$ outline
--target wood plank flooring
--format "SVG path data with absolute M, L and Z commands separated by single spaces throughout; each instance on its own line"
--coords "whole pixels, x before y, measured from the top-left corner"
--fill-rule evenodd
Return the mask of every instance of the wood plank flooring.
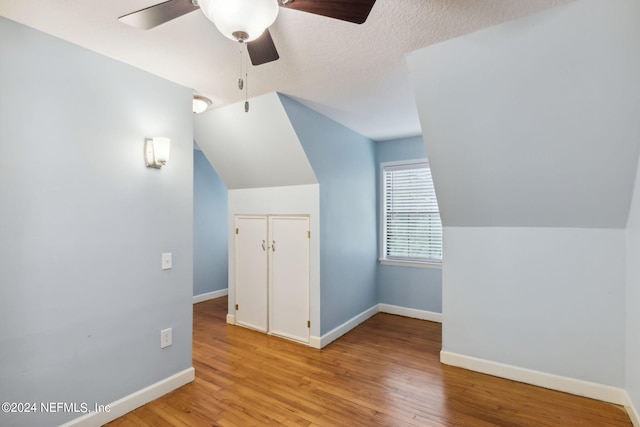
M 195 381 L 112 422 L 108 426 L 216 426 L 220 427 L 266 425 L 299 426 L 562 426 L 632 426 L 625 410 L 618 406 L 510 381 L 440 364 L 441 324 L 379 313 L 324 349 L 318 350 L 236 326 L 226 324 L 227 297 L 194 305 L 193 365 L 197 371 Z

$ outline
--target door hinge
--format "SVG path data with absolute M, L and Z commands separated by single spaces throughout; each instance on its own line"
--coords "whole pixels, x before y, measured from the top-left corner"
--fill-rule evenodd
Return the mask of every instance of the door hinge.
M 307 327 L 310 328 L 311 322 L 310 324 L 310 320 L 308 320 L 307 323 Z
M 308 231 L 307 233 L 308 235 L 309 240 L 311 236 L 311 235 L 310 231 Z
M 235 232 L 236 235 L 239 234 L 239 228 L 237 228 L 236 227 Z
M 235 304 L 235 310 L 237 311 L 239 309 L 239 305 L 237 304 Z

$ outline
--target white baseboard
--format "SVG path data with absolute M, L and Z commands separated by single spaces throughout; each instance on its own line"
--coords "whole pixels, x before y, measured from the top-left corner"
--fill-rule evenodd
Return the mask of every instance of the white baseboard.
M 149 386 L 135 392 L 108 405 L 109 412 L 91 412 L 64 424 L 59 427 L 90 427 L 101 426 L 118 418 L 133 410 L 178 388 L 195 380 L 195 369 L 191 367 Z
M 387 304 L 378 304 L 368 309 L 325 334 L 320 337 L 316 336 L 310 336 L 309 346 L 315 348 L 320 349 L 334 341 L 377 313 L 381 312 L 419 319 L 442 323 L 442 314 L 428 311 L 408 308 Z
M 227 314 L 226 318 L 226 322 L 229 324 L 235 325 L 236 324 L 235 319 L 235 315 L 229 314 Z
M 222 297 L 228 295 L 228 288 L 225 288 L 220 290 L 201 294 L 193 296 L 193 304 L 195 304 L 206 301 Z
M 627 412 L 634 427 L 640 427 L 640 416 L 631 399 L 627 392 L 625 392 L 626 398 L 626 402 L 624 405 Z
M 326 346 L 351 330 L 380 311 L 377 303 L 376 305 L 364 311 L 320 337 L 310 337 L 310 346 L 317 348 L 322 348 Z
M 625 405 L 629 402 L 626 392 L 620 388 L 542 372 L 463 355 L 449 352 L 443 350 L 440 354 L 440 359 L 443 364 L 459 367 L 515 381 L 586 397 L 620 405 Z
M 314 336 L 310 336 L 309 345 L 309 346 L 317 349 L 321 349 L 322 347 L 322 341 L 321 337 Z
M 442 315 L 443 314 L 424 310 L 414 309 L 388 304 L 384 304 L 380 303 L 379 306 L 379 311 L 385 313 L 403 316 L 408 317 L 440 323 L 442 323 Z

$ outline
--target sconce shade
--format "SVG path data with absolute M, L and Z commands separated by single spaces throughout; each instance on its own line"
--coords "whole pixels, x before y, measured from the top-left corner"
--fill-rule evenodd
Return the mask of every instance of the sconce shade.
M 150 139 L 145 139 L 145 161 L 147 167 L 160 168 L 168 162 L 170 153 L 170 139 L 165 137 L 155 137 Z
M 278 14 L 279 9 L 278 0 L 199 0 L 199 5 L 202 11 L 208 19 L 212 21 L 220 32 L 227 37 L 235 41 L 249 42 L 254 40 L 261 36 L 265 29 L 272 25 Z

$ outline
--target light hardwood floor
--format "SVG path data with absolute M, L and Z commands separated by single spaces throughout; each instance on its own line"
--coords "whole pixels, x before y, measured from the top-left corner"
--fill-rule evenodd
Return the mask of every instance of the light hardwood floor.
M 297 426 L 632 426 L 624 408 L 614 405 L 510 381 L 440 364 L 441 324 L 379 313 L 321 351 L 226 323 L 227 297 L 194 305 L 193 362 L 196 372 L 195 381 L 112 422 L 108 426 L 235 426 L 272 425 Z

